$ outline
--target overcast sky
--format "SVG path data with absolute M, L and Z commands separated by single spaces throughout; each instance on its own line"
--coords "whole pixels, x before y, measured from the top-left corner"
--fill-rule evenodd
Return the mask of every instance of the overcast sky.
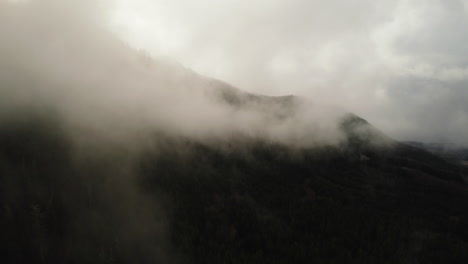
M 443 141 L 468 145 L 468 0 L 207 0 L 12 0 L 0 0 L 23 2 L 46 2 L 65 17 L 75 16 L 80 18 L 80 22 L 98 19 L 130 45 L 147 51 L 156 57 L 167 56 L 202 74 L 223 80 L 247 91 L 272 95 L 296 94 L 308 97 L 321 104 L 332 104 L 361 115 L 386 133 L 400 140 Z M 6 30 L 15 30 L 7 25 L 3 25 Z M 55 21 L 56 27 L 63 22 Z M 38 44 L 39 38 L 31 42 Z
M 460 0 L 231 0 L 117 0 L 110 15 L 113 30 L 132 45 L 145 50 L 156 56 L 169 56 L 200 73 L 222 79 L 248 91 L 267 94 L 296 94 L 308 96 L 317 101 L 336 104 L 362 115 L 386 132 L 399 139 L 406 139 L 468 143 L 468 0 Z

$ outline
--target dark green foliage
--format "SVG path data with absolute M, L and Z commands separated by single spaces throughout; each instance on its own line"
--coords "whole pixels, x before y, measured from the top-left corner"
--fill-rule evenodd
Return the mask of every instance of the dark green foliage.
M 167 196 L 171 222 L 172 243 L 190 263 L 411 263 L 419 259 L 431 258 L 433 243 L 445 243 L 441 256 L 448 253 L 447 260 L 468 261 L 468 230 L 466 225 L 468 200 L 468 195 L 458 167 L 454 167 L 422 151 L 399 145 L 385 153 L 366 147 L 358 148 L 372 158 L 367 161 L 360 161 L 352 151 L 332 148 L 304 150 L 297 153 L 284 146 L 252 140 L 226 151 L 212 145 L 197 143 L 184 144 L 184 155 L 177 154 L 180 147 L 175 139 L 167 138 L 169 148 L 159 145 L 156 155 L 147 154 L 143 167 L 143 182 L 149 192 L 161 193 Z
M 96 146 L 95 151 L 88 153 L 79 159 L 74 145 L 58 122 L 44 115 L 39 115 L 32 118 L 19 119 L 3 124 L 0 128 L 0 224 L 2 228 L 0 238 L 0 263 L 153 263 L 164 259 L 159 231 L 154 231 L 158 222 L 158 214 L 162 213 L 152 206 L 153 212 L 147 212 L 148 207 L 140 201 L 147 201 L 133 192 L 132 188 L 119 170 L 121 159 L 116 159 L 115 155 L 106 156 L 106 146 Z
M 379 148 L 365 143 L 362 138 L 353 138 L 347 145 L 309 149 L 292 149 L 284 145 L 251 138 L 233 138 L 222 143 L 209 143 L 157 134 L 132 164 L 131 176 L 125 174 L 126 150 L 102 145 L 81 159 L 77 158 L 76 147 L 58 123 L 47 118 L 35 117 L 5 124 L 0 129 L 0 223 L 2 230 L 0 241 L 2 263 L 419 263 L 468 263 L 468 194 L 463 179 L 466 169 L 445 162 L 421 150 L 396 143 L 390 148 Z

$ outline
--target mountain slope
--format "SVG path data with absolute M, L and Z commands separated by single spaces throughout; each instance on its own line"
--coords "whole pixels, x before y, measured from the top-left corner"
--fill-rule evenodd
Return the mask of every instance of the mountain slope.
M 468 195 L 466 187 L 467 168 L 448 163 L 428 152 L 394 141 L 360 117 L 293 96 L 274 97 L 250 94 L 220 81 L 201 76 L 170 61 L 151 58 L 128 47 L 111 35 L 75 20 L 64 23 L 48 23 L 44 16 L 62 16 L 56 12 L 41 14 L 32 9 L 20 7 L 14 12 L 1 11 L 0 31 L 4 33 L 0 47 L 0 202 L 0 262 L 8 263 L 468 263 Z
M 464 263 L 467 259 L 468 238 L 467 217 L 468 195 L 464 181 L 468 171 L 444 161 L 426 152 L 391 140 L 360 118 L 351 115 L 341 123 L 348 139 L 339 145 L 296 148 L 283 143 L 242 135 L 233 135 L 222 142 L 201 140 L 158 132 L 135 157 L 128 149 L 104 142 L 95 145 L 92 152 L 77 157 L 74 143 L 65 131 L 60 119 L 54 120 L 47 114 L 31 116 L 2 125 L 0 136 L 1 224 L 4 230 L 1 240 L 4 263 L 17 262 L 39 263 L 88 262 L 151 263 L 155 261 L 167 263 L 311 263 L 402 263 L 406 262 L 443 263 Z M 126 175 L 128 157 L 132 159 L 131 175 Z
M 419 148 L 426 150 L 436 155 L 441 157 L 450 162 L 463 164 L 468 165 L 468 149 L 454 144 L 432 143 L 427 143 L 411 141 L 407 141 L 403 143 Z

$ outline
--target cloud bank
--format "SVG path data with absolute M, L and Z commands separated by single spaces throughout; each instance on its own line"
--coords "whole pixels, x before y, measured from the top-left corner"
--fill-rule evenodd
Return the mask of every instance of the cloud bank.
M 468 2 L 464 0 L 414 0 L 380 1 L 359 0 L 353 1 L 315 1 L 295 0 L 221 1 L 205 0 L 197 1 L 139 0 L 133 1 L 119 0 L 114 3 L 114 11 L 111 16 L 113 30 L 128 42 L 153 54 L 173 57 L 199 72 L 225 80 L 246 90 L 268 94 L 297 94 L 309 97 L 316 101 L 335 104 L 362 115 L 391 135 L 402 140 L 448 141 L 468 145 L 468 100 Z
M 338 143 L 344 139 L 337 122 L 344 112 L 327 108 L 314 104 L 302 108 L 286 118 L 276 118 L 283 110 L 269 99 L 250 100 L 251 96 L 224 83 L 200 75 L 171 60 L 161 58 L 154 60 L 143 52 L 139 52 L 107 31 L 107 15 L 113 2 L 38 0 L 15 4 L 4 3 L 0 20 L 0 31 L 2 38 L 0 53 L 2 60 L 0 64 L 2 114 L 6 119 L 21 110 L 49 108 L 57 112 L 80 138 L 86 138 L 86 133 L 93 133 L 106 140 L 122 141 L 150 137 L 154 130 L 163 130 L 172 134 L 212 140 L 222 140 L 238 134 L 302 146 L 309 146 Z M 226 91 L 244 101 L 252 101 L 244 107 L 234 107 L 221 100 L 215 95 L 221 91 Z

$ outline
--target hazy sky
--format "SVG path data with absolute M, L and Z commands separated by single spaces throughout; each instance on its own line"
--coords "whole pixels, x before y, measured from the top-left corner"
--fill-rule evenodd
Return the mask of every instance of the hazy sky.
M 87 21 L 96 19 L 105 23 L 126 42 L 155 56 L 167 56 L 200 73 L 221 79 L 247 91 L 273 95 L 294 94 L 306 96 L 319 103 L 332 104 L 361 115 L 389 135 L 401 140 L 445 141 L 468 144 L 468 0 L 193 0 L 0 0 L 23 2 L 43 2 L 57 10 L 57 16 L 49 21 L 49 27 L 68 31 L 59 17 L 77 17 L 80 25 Z M 44 34 L 36 39 L 34 35 L 24 37 L 27 41 L 21 44 L 27 49 L 34 49 L 44 41 Z M 16 38 L 14 25 L 3 24 L 0 28 Z M 6 44 L 5 39 L 0 39 L 0 44 Z M 51 45 L 49 52 L 56 52 Z
M 146 50 L 155 55 L 166 55 L 201 73 L 222 79 L 248 91 L 269 94 L 298 94 L 310 97 L 318 101 L 336 104 L 362 115 L 391 135 L 400 139 L 408 139 L 468 143 L 468 0 L 462 0 L 264 0 L 117 0 L 110 15 L 113 30 L 136 47 Z

